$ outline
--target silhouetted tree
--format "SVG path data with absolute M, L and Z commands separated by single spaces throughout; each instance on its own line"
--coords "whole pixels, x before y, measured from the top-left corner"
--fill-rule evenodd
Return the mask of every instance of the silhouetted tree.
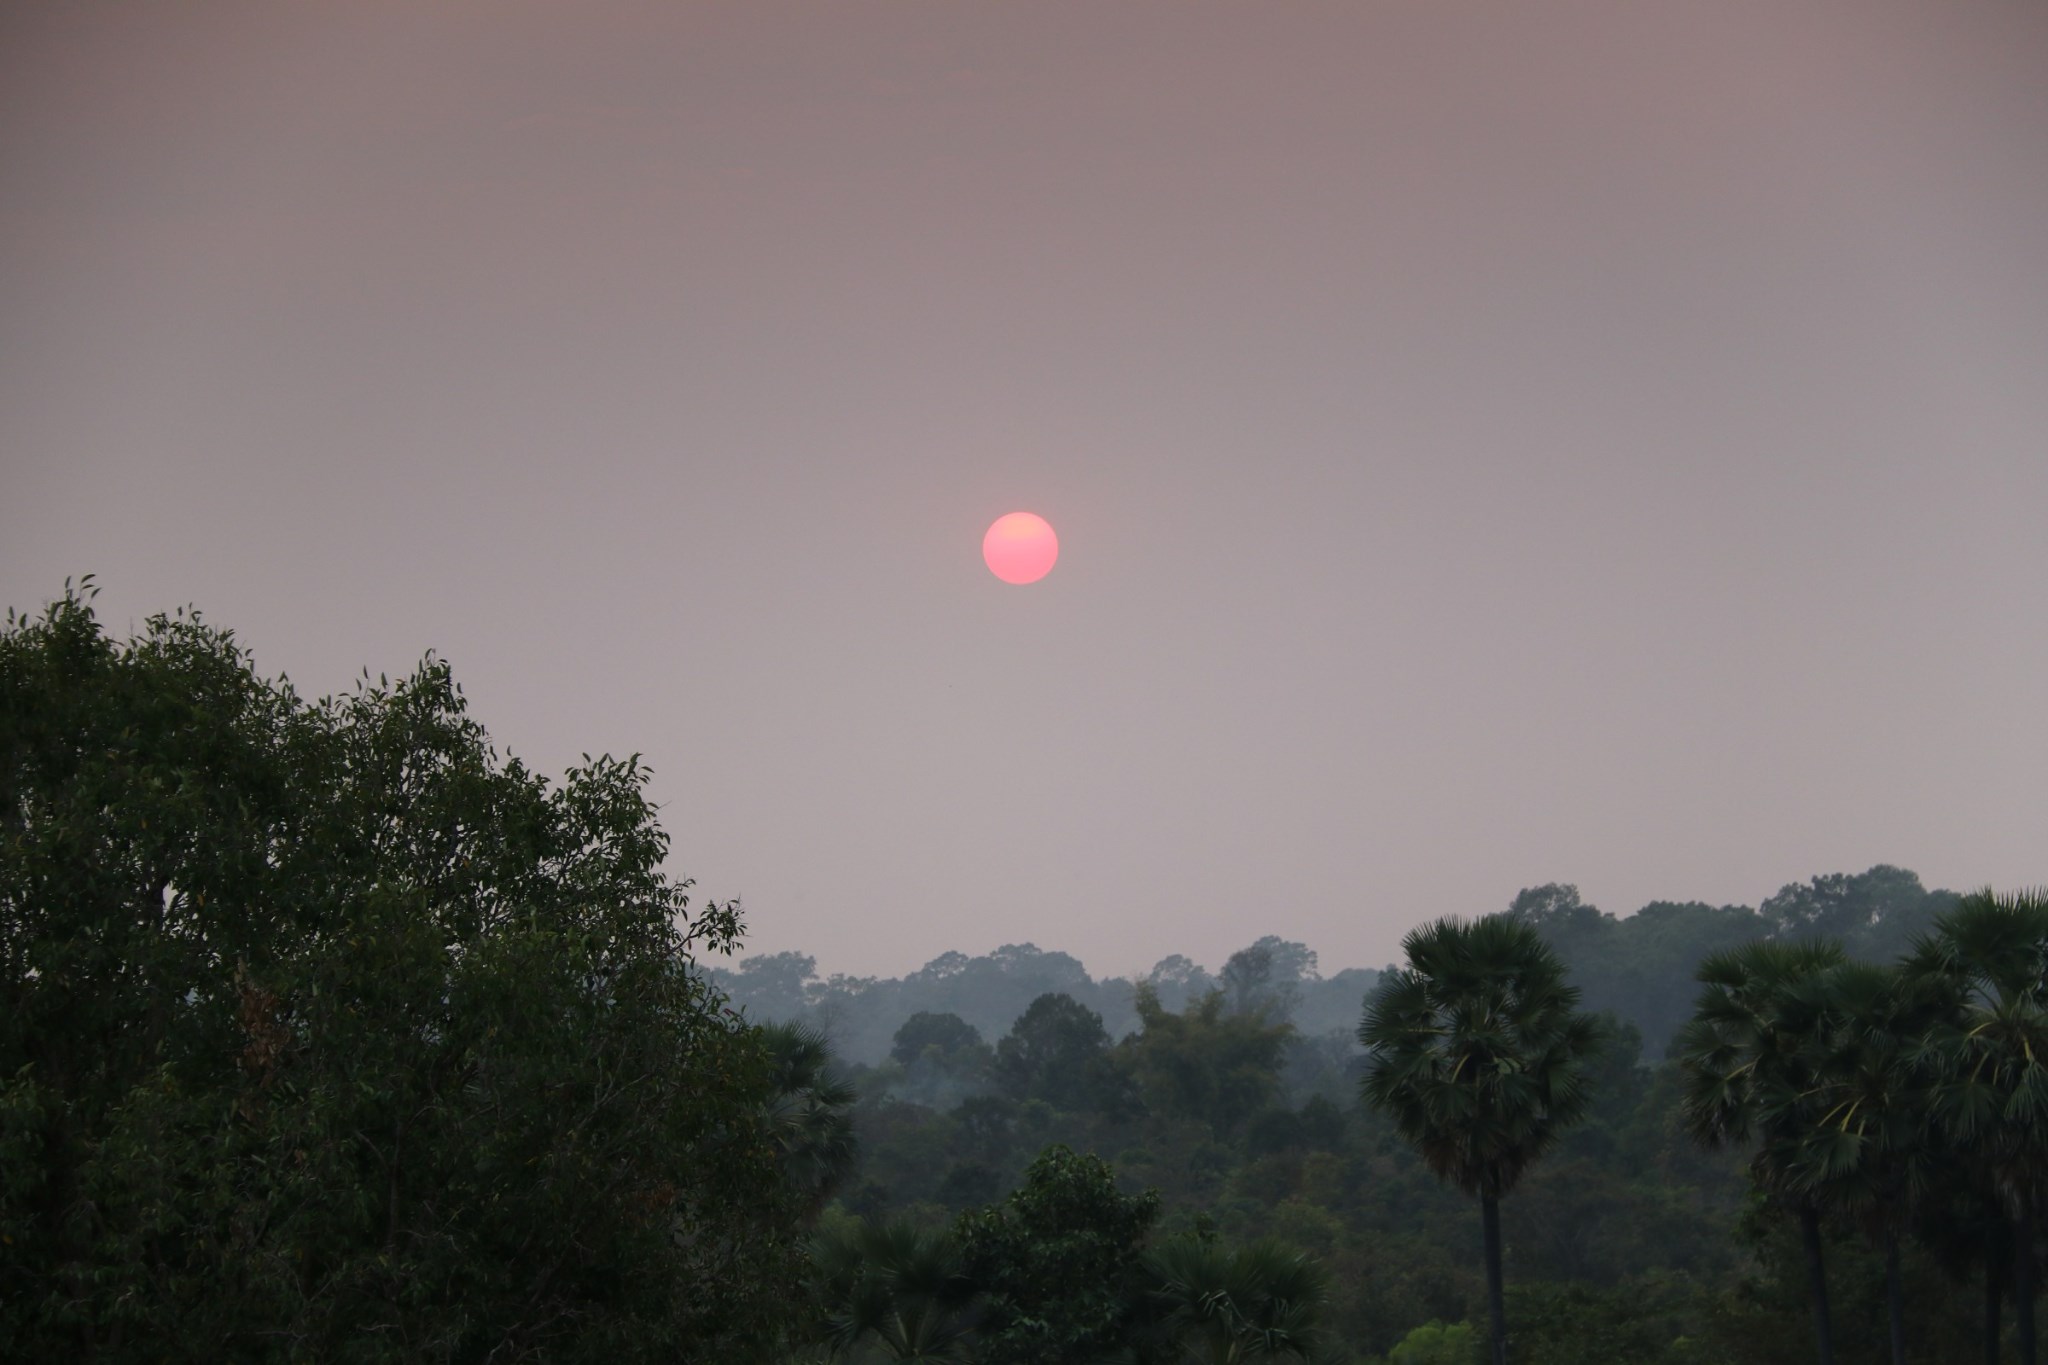
M 1801 1112 L 1816 1114 L 1814 1123 L 1796 1135 L 1784 1175 L 1789 1186 L 1859 1225 L 1884 1251 L 1890 1349 L 1894 1365 L 1904 1365 L 1905 1345 L 1900 1245 L 1917 1201 L 1952 1155 L 1937 1141 L 1929 1121 L 1930 1084 L 1935 1074 L 1926 1045 L 1931 1032 L 1953 1020 L 1958 1002 L 1942 978 L 1869 963 L 1841 963 L 1790 987 L 1788 1034 L 1809 1054 L 1800 1068 L 1811 1078 L 1808 1090 L 1793 1101 Z
M 1801 991 L 1846 959 L 1833 942 L 1757 942 L 1708 958 L 1697 974 L 1702 985 L 1693 1020 L 1680 1031 L 1675 1045 L 1685 1079 L 1683 1106 L 1686 1126 L 1696 1141 L 1711 1148 L 1757 1141 L 1751 1168 L 1754 1182 L 1797 1217 L 1806 1256 L 1813 1321 L 1820 1365 L 1833 1365 L 1833 1338 L 1821 1238 L 1821 1196 L 1801 1175 L 1801 1145 L 1826 1110 L 1818 1106 L 1812 1011 L 1802 1006 Z
M 1037 997 L 997 1046 L 994 1067 L 995 1078 L 1004 1093 L 1015 1099 L 1041 1099 L 1063 1110 L 1083 1111 L 1115 1106 L 1119 1099 L 1119 1080 L 1108 1060 L 1109 1040 L 1099 1015 L 1063 993 L 1050 993 Z
M 1289 1022 L 1300 999 L 1303 984 L 1316 979 L 1317 954 L 1305 946 L 1269 935 L 1230 956 L 1219 980 L 1229 1009 L 1234 1014 L 1263 1013 L 1274 1022 Z
M 732 949 L 741 925 L 728 907 L 690 908 L 635 760 L 592 759 L 551 785 L 493 749 L 442 662 L 314 704 L 258 674 L 231 636 L 191 614 L 154 617 L 134 640 L 109 640 L 84 593 L 70 593 L 39 618 L 9 618 L 0 650 L 0 1355 L 21 1360 L 351 1359 L 359 1362 L 512 1358 L 619 1362 L 717 1358 L 738 1348 L 788 1300 L 797 1212 L 758 1111 L 768 1072 L 757 1034 L 726 1013 L 690 956 Z
M 1481 1201 L 1493 1360 L 1500 1365 L 1507 1359 L 1498 1202 L 1586 1106 L 1585 1069 L 1602 1036 L 1595 1019 L 1574 1009 L 1579 993 L 1566 984 L 1563 965 L 1530 925 L 1514 915 L 1494 915 L 1469 923 L 1446 919 L 1415 929 L 1403 940 L 1409 966 L 1389 974 L 1366 1010 L 1359 1036 L 1371 1055 L 1362 1094 L 1388 1116 L 1434 1172 Z
M 1177 1013 L 1166 1009 L 1146 984 L 1139 984 L 1136 1003 L 1142 1030 L 1119 1044 L 1118 1059 L 1135 1082 L 1140 1100 L 1152 1112 L 1195 1119 L 1208 1124 L 1219 1135 L 1230 1133 L 1253 1114 L 1268 1106 L 1276 1093 L 1282 1054 L 1293 1030 L 1283 1021 L 1269 1021 L 1262 1013 L 1230 1014 L 1221 991 L 1213 991 Z
M 2035 1365 L 2037 1348 L 2034 1309 L 2035 1224 L 2048 1188 L 2048 892 L 1997 895 L 1988 890 L 1967 897 L 1936 920 L 1936 931 L 1915 951 L 1910 970 L 1945 982 L 1964 1003 L 1954 1024 L 1937 1032 L 1930 1047 L 1941 1071 L 1932 1088 L 1932 1110 L 1959 1152 L 2002 1194 L 2013 1222 L 2015 1297 L 2022 1365 Z
M 786 1022 L 761 1026 L 760 1033 L 769 1061 L 764 1119 L 779 1152 L 790 1187 L 799 1193 L 806 1211 L 815 1214 L 841 1185 L 856 1164 L 858 1149 L 851 1112 L 858 1093 L 840 1073 L 822 1033 L 805 1024 Z

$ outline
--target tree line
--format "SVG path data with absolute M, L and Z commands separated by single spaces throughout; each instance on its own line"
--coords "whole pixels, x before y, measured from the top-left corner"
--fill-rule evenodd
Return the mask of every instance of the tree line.
M 877 1046 L 842 1061 L 822 1030 L 891 993 L 815 982 L 806 959 L 724 969 L 744 930 L 737 905 L 697 904 L 673 877 L 639 760 L 592 759 L 553 782 L 495 750 L 442 662 L 316 701 L 258 673 L 235 637 L 189 612 L 157 617 L 126 642 L 101 629 L 87 584 L 0 634 L 0 1355 L 10 1359 L 974 1361 L 1452 1361 L 1782 1362 L 1841 1358 L 2033 1359 L 2048 945 L 2039 897 L 1952 897 L 1894 868 L 1791 887 L 1757 910 L 1679 906 L 1615 920 L 1556 885 L 1526 892 L 1503 914 L 1418 928 L 1397 967 L 1322 977 L 1304 946 L 1262 938 L 1212 976 L 1183 957 L 1113 991 L 1036 948 L 935 960 Z M 1685 965 L 1684 1017 L 1622 1012 L 1615 945 L 1652 933 L 1673 958 L 1743 925 Z M 745 992 L 794 967 L 795 1018 L 770 1021 Z M 1000 979 L 1015 1008 L 974 1017 Z
M 1219 989 L 1232 1009 L 1259 1003 L 1293 1023 L 1295 1051 L 1312 1046 L 1338 1058 L 1353 1056 L 1361 1001 L 1383 975 L 1381 968 L 1349 967 L 1324 975 L 1309 945 L 1268 934 L 1234 953 L 1215 973 L 1183 954 L 1171 954 L 1135 978 L 1092 977 L 1078 958 L 1030 943 L 1010 944 L 977 956 L 949 950 L 899 978 L 819 975 L 816 958 L 793 950 L 707 965 L 717 987 L 754 1019 L 805 1020 L 827 1033 L 843 1060 L 873 1066 L 888 1056 L 897 1027 L 916 1013 L 955 1014 L 988 1039 L 999 1038 L 1041 994 L 1062 993 L 1101 1016 L 1112 1039 L 1138 1029 L 1135 988 L 1142 980 L 1172 1010 Z M 1699 962 L 1757 938 L 1832 937 L 1856 958 L 1882 962 L 1898 955 L 1959 899 L 1954 891 L 1926 888 L 1910 870 L 1881 864 L 1861 873 L 1826 874 L 1786 885 L 1756 906 L 1658 900 L 1620 917 L 1583 902 L 1575 885 L 1548 884 L 1522 890 L 1506 908 L 1534 924 L 1563 960 L 1587 1010 L 1614 1013 L 1637 1028 L 1649 1055 L 1660 1058 L 1690 1012 Z
M 1320 1358 L 1493 1359 L 1642 1361 L 1891 1359 L 2033 1361 L 2041 1158 L 2039 1027 L 2048 999 L 2048 901 L 1984 894 L 1953 899 L 1900 961 L 1860 962 L 1830 938 L 1759 939 L 1699 963 L 1694 1009 L 1662 1064 L 1643 1064 L 1638 1031 L 1610 1013 L 1590 1013 L 1527 904 L 1473 922 L 1439 921 L 1408 936 L 1406 957 L 1364 1002 L 1357 1103 L 1286 1100 L 1280 1071 L 1289 1026 L 1263 1006 L 1235 1010 L 1219 989 L 1173 1012 L 1138 983 L 1139 1029 L 1113 1044 L 1095 1013 L 1063 994 L 1041 996 L 992 1048 L 958 1016 L 925 1012 L 904 1022 L 887 1063 L 855 1070 L 864 1153 L 834 1213 L 872 1223 L 941 1229 L 1001 1189 L 1045 1142 L 1115 1154 L 1127 1185 L 1161 1195 L 1171 1247 L 1220 1232 L 1242 1252 L 1314 1254 L 1336 1292 L 1296 1305 L 1297 1341 L 1319 1341 Z M 1480 1236 L 1464 1240 L 1430 1175 L 1478 1201 Z M 1140 1289 L 1127 1314 L 1137 1324 L 1157 1287 Z

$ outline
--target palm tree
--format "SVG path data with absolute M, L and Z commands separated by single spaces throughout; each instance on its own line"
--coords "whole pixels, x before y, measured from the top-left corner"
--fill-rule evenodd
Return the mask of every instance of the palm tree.
M 1494 1365 L 1506 1365 L 1499 1203 L 1523 1173 L 1585 1109 L 1587 1064 L 1603 1038 L 1596 1020 L 1575 1010 L 1579 992 L 1565 983 L 1565 967 L 1532 927 L 1513 915 L 1493 915 L 1468 923 L 1446 918 L 1413 930 L 1403 942 L 1409 966 L 1389 973 L 1367 1007 L 1359 1037 L 1371 1054 L 1362 1094 L 1386 1114 L 1432 1169 L 1481 1203 Z
M 1169 1243 L 1145 1257 L 1146 1292 L 1139 1358 L 1160 1365 L 1247 1365 L 1251 1362 L 1311 1362 L 1320 1344 L 1319 1320 L 1328 1296 L 1328 1278 L 1320 1265 L 1305 1255 L 1266 1241 L 1231 1250 L 1211 1241 L 1188 1238 Z
M 1799 1139 L 1816 1126 L 1819 1115 L 1810 1035 L 1812 996 L 1800 991 L 1846 959 L 1836 943 L 1759 941 L 1705 958 L 1695 976 L 1704 985 L 1692 1017 L 1675 1040 L 1685 1084 L 1682 1115 L 1693 1138 L 1708 1148 L 1758 1141 L 1750 1171 L 1758 1186 L 1798 1216 L 1805 1250 L 1819 1365 L 1833 1365 L 1833 1344 L 1821 1240 L 1819 1198 L 1795 1173 L 1800 1169 Z
M 1936 918 L 1934 934 L 1918 945 L 1910 961 L 1911 971 L 1944 980 L 1963 1001 L 1957 1022 L 1938 1033 L 1928 1048 L 1942 1074 L 1933 1087 L 1933 1112 L 1944 1131 L 2003 1198 L 2014 1226 L 2014 1298 L 2022 1365 L 2036 1365 L 2034 1306 L 2034 1224 L 2048 1189 L 2048 890 L 1999 896 L 1988 890 L 1964 898 L 1953 911 Z
M 794 1021 L 759 1025 L 758 1035 L 767 1059 L 769 1088 L 762 1110 L 769 1132 L 781 1153 L 785 1174 L 809 1216 L 815 1216 L 852 1170 L 859 1152 L 850 1113 L 858 1094 L 841 1076 L 822 1033 Z
M 926 1232 L 904 1222 L 835 1227 L 820 1233 L 812 1243 L 813 1291 L 818 1310 L 817 1335 L 834 1360 L 916 1361 L 952 1365 L 971 1360 L 981 1295 L 966 1273 L 956 1243 L 945 1231 Z
M 1800 1111 L 1785 1117 L 1795 1124 L 1802 1114 L 1818 1114 L 1811 1127 L 1793 1133 L 1784 1173 L 1787 1186 L 1855 1220 L 1884 1249 L 1891 1354 L 1894 1365 L 1904 1365 L 1905 1350 L 1899 1242 L 1913 1211 L 1936 1186 L 1945 1155 L 1927 1123 L 1930 1078 L 1924 1040 L 1954 1015 L 1954 995 L 1936 978 L 1872 964 L 1844 962 L 1788 987 L 1786 1021 L 1792 1035 L 1802 1038 L 1811 1082 L 1805 1094 L 1780 1098 Z
M 1949 1146 L 1950 1161 L 1939 1169 L 1931 1189 L 1917 1202 L 1911 1231 L 1948 1276 L 1965 1283 L 1981 1272 L 1983 1315 L 1982 1353 L 1985 1365 L 1999 1365 L 2002 1360 L 2002 1310 L 2005 1291 L 2013 1279 L 2014 1245 L 2006 1201 L 1984 1172 Z M 1947 1141 L 1937 1121 L 1930 1136 L 1937 1142 Z

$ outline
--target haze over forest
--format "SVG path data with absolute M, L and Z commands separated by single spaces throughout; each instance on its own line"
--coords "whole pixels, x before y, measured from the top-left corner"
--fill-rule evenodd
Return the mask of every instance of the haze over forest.
M 917 1012 L 955 1013 L 993 1044 L 1039 995 L 1059 992 L 1101 1015 L 1110 1038 L 1121 1038 L 1139 1026 L 1132 999 L 1138 982 L 1150 984 L 1166 1008 L 1180 1010 L 1213 989 L 1223 992 L 1232 1011 L 1262 1010 L 1291 1024 L 1302 1044 L 1323 1050 L 1337 1066 L 1359 1053 L 1354 1035 L 1380 970 L 1357 966 L 1326 969 L 1310 946 L 1266 934 L 1212 970 L 1182 954 L 1167 955 L 1142 975 L 1093 977 L 1072 955 L 1031 944 L 1006 945 L 981 957 L 946 951 L 900 979 L 818 974 L 816 959 L 793 951 L 710 964 L 711 976 L 737 1005 L 759 1020 L 803 1020 L 823 1029 L 841 1056 L 862 1064 L 882 1061 L 899 1026 Z M 1925 888 L 1910 870 L 1881 865 L 1860 874 L 1830 874 L 1787 885 L 1756 908 L 1658 900 L 1620 918 L 1583 903 L 1575 885 L 1529 887 L 1498 908 L 1532 918 L 1570 966 L 1588 1009 L 1610 1012 L 1640 1030 L 1648 1056 L 1658 1057 L 1693 1007 L 1696 968 L 1705 957 L 1756 938 L 1836 937 L 1856 956 L 1878 962 L 1903 954 L 1958 897 L 1954 891 Z
M 197 602 L 315 696 L 437 652 L 455 664 L 502 745 L 549 773 L 598 751 L 645 756 L 682 875 L 749 908 L 751 952 L 809 952 L 831 971 L 897 977 L 938 951 L 1036 942 L 1122 975 L 1175 951 L 1212 965 L 1266 931 L 1349 965 L 1385 964 L 1410 925 L 1561 880 L 1617 913 L 1665 896 L 1748 906 L 1817 871 L 1898 863 L 1950 888 L 2048 881 L 2038 774 L 2048 768 L 2048 385 L 2047 8 L 2008 0 L 1642 3 L 888 3 L 75 4 L 0 6 L 0 601 L 31 608 L 90 571 L 110 622 Z M 1044 581 L 1010 588 L 981 567 L 983 530 L 1020 508 L 1050 519 L 1063 550 Z
M 0 931 L 0 1358 L 450 1362 L 1242 1365 L 1834 1365 L 2034 1365 L 2048 1254 L 2048 900 L 2048 485 L 2048 5 L 2035 0 L 1015 0 L 181 0 L 0 3 Z

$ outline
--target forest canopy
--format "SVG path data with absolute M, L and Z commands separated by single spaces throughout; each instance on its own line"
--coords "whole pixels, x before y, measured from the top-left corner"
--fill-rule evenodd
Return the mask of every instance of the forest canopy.
M 495 749 L 441 660 L 313 702 L 258 672 L 233 636 L 190 612 L 156 617 L 126 642 L 104 632 L 86 587 L 0 631 L 0 1345 L 7 1358 L 858 1362 L 898 1358 L 1029 1365 L 1102 1357 L 1153 1365 L 1192 1360 L 1617 1362 L 1786 1364 L 1813 1359 L 1997 1360 L 2009 1340 L 2032 1352 L 2048 1110 L 2048 901 L 1951 893 L 1890 865 L 1793 884 L 1754 908 L 1663 901 L 1615 918 L 1560 883 L 1527 889 L 1491 915 L 1417 928 L 1400 965 L 1322 973 L 1314 950 L 1269 934 L 1210 970 L 1174 955 L 1137 980 L 1094 980 L 1075 958 L 1022 943 L 978 958 L 948 951 L 899 981 L 823 979 L 801 953 L 741 959 L 738 906 L 691 903 L 635 759 L 592 758 L 552 782 Z
M 758 1334 L 798 1273 L 801 1208 L 762 1104 L 772 1077 L 756 1031 L 730 1014 L 693 959 L 733 948 L 741 926 L 732 907 L 697 905 L 662 868 L 667 849 L 637 760 L 593 759 L 553 784 L 494 750 L 441 661 L 316 702 L 257 674 L 233 636 L 190 613 L 154 617 L 132 641 L 108 637 L 85 590 L 6 626 L 0 655 L 0 1357 L 56 1359 L 702 1359 Z

